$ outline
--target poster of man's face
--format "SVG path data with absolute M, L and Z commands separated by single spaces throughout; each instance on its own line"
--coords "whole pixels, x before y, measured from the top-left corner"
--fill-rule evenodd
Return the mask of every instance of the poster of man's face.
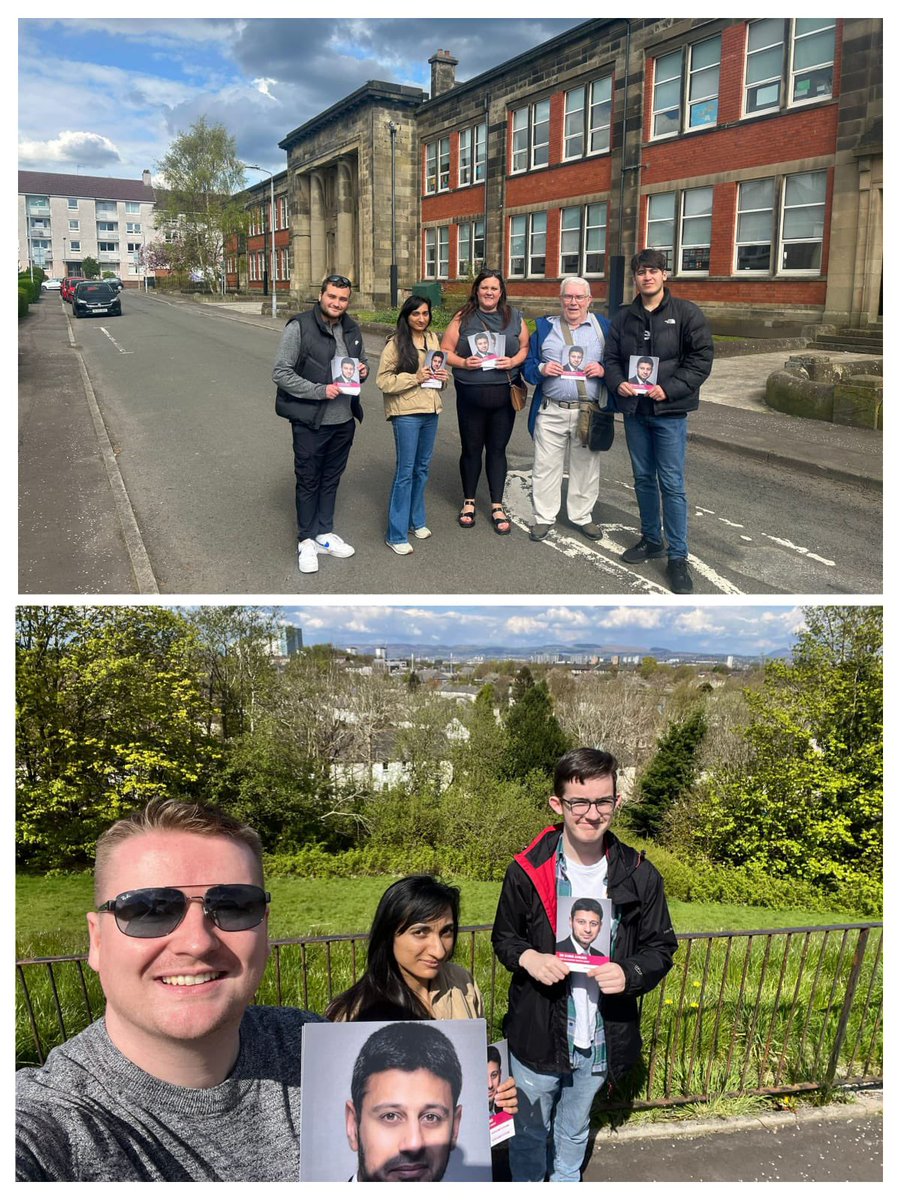
M 556 954 L 568 963 L 572 969 L 585 970 L 608 960 L 610 950 L 610 926 L 611 904 L 606 898 L 586 896 L 558 896 L 557 935 Z
M 656 385 L 658 372 L 659 358 L 655 356 L 638 356 L 632 355 L 629 360 L 629 383 L 637 388 L 648 389 Z
M 486 1181 L 491 1179 L 489 1135 L 485 1115 L 485 1022 L 481 1020 L 313 1024 L 304 1028 L 301 1077 L 301 1181 L 415 1182 Z

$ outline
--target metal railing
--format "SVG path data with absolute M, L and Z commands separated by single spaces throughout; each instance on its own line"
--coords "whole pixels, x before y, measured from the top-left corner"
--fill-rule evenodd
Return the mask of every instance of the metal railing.
M 630 1082 L 628 1104 L 635 1108 L 704 1101 L 714 1096 L 783 1094 L 882 1081 L 882 926 L 880 922 L 796 928 L 681 934 L 673 971 L 640 1002 L 644 1060 Z M 42 1064 L 51 1048 L 85 1027 L 103 1012 L 103 997 L 95 974 L 84 972 L 85 954 L 17 960 L 17 1066 Z M 273 940 L 269 962 L 256 999 L 258 1003 L 297 1006 L 319 1012 L 358 977 L 364 966 L 367 934 L 348 934 Z M 461 927 L 455 959 L 472 971 L 484 996 L 489 1035 L 499 1038 L 510 977 L 493 956 L 488 925 Z

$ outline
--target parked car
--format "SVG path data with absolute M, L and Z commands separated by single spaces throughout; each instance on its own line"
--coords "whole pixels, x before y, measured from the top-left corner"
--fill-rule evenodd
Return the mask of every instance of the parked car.
M 76 318 L 93 315 L 121 315 L 121 300 L 117 291 L 105 281 L 82 281 L 76 286 L 73 301 L 73 313 Z
M 118 292 L 122 291 L 124 286 L 121 279 L 117 276 L 104 276 L 100 281 L 110 285 Z
M 49 278 L 42 281 L 41 286 L 41 291 L 61 291 L 61 281 L 59 278 Z
M 72 301 L 74 290 L 77 284 L 84 281 L 83 277 L 64 277 L 61 281 L 61 295 L 63 299 L 68 302 Z

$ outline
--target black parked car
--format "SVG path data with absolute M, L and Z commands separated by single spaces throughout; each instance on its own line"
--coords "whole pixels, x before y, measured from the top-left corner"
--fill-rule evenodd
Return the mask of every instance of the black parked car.
M 122 311 L 120 297 L 115 288 L 103 281 L 87 281 L 77 284 L 72 300 L 74 316 L 78 318 L 93 315 L 113 315 L 120 316 Z

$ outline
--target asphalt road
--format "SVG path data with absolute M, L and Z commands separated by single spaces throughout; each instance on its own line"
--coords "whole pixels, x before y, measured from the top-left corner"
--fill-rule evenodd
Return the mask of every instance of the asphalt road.
M 374 380 L 363 387 L 364 420 L 339 492 L 336 531 L 358 548 L 352 560 L 321 559 L 319 573 L 302 577 L 296 569 L 292 455 L 289 425 L 275 415 L 271 369 L 278 333 L 218 309 L 127 292 L 122 318 L 71 321 L 161 593 L 286 594 L 668 594 L 661 560 L 634 568 L 619 562 L 619 553 L 638 537 L 637 509 L 621 425 L 613 448 L 603 459 L 601 497 L 594 516 L 606 533 L 603 542 L 591 543 L 561 520 L 545 543 L 528 541 L 531 446 L 523 413 L 511 439 L 506 500 L 516 527 L 509 538 L 495 536 L 488 518 L 488 493 L 482 480 L 477 525 L 466 532 L 455 524 L 461 498 L 457 463 L 459 447 L 452 389 L 446 398 L 427 495 L 429 525 L 435 535 L 402 559 L 384 547 L 385 511 L 394 462 L 393 441 L 374 379 L 380 340 L 367 337 Z M 881 592 L 881 499 L 871 490 L 745 459 L 715 447 L 692 443 L 688 455 L 691 562 L 697 594 L 857 594 Z

